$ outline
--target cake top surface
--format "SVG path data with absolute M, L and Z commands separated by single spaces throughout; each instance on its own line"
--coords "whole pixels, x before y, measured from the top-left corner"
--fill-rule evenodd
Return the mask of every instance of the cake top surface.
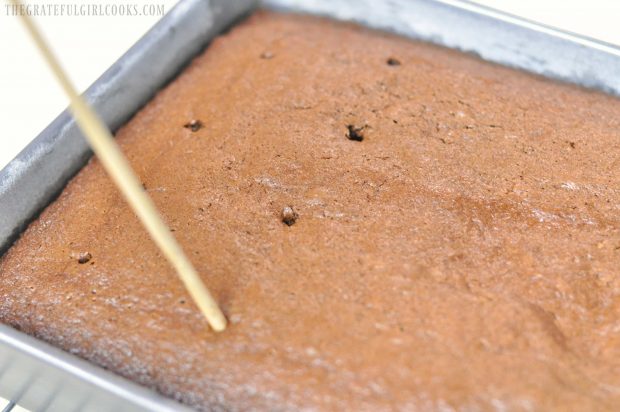
M 457 52 L 322 19 L 260 12 L 220 37 L 180 75 L 117 133 L 117 138 L 145 186 L 231 322 L 225 333 L 213 334 L 177 278 L 94 158 L 29 228 L 0 261 L 0 320 L 199 409 L 332 410 L 606 410 L 620 403 L 620 212 L 620 102 L 610 97 L 490 64 Z

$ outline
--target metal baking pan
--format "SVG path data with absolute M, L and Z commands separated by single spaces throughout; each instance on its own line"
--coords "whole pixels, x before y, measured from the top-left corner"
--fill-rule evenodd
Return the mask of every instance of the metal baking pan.
M 269 0 L 260 2 L 253 0 L 181 0 L 179 4 L 86 91 L 85 96 L 113 131 L 124 123 L 220 32 L 257 7 L 315 14 L 348 21 L 475 54 L 486 60 L 620 96 L 620 49 L 614 46 L 531 22 L 468 2 L 453 0 Z M 184 406 L 4 325 L 0 325 L 0 395 L 32 410 L 65 411 L 75 410 L 88 411 L 182 411 Z M 69 180 L 85 163 L 91 153 L 70 114 L 65 111 L 0 172 L 0 253 L 7 250 L 32 219 L 55 198 Z

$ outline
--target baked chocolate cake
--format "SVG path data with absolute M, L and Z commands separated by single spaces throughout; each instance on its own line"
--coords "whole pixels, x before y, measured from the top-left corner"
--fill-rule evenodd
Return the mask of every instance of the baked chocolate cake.
M 213 333 L 165 259 L 161 255 L 96 159 L 91 160 L 0 261 L 0 320 L 182 402 L 202 410 L 472 410 L 612 410 L 620 404 L 620 102 L 608 96 L 491 64 L 462 53 L 321 19 L 260 12 L 222 36 L 116 134 L 120 145 L 231 322 L 225 333 Z

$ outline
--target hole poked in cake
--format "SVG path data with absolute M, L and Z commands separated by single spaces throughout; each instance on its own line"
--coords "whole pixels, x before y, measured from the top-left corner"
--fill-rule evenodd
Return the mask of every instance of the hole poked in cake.
M 204 125 L 200 120 L 196 119 L 194 119 L 184 125 L 183 127 L 188 129 L 192 131 L 193 132 L 195 132 L 201 129 Z
M 72 258 L 76 259 L 79 264 L 85 264 L 92 260 L 92 254 L 88 252 L 80 252 L 78 253 L 72 253 L 71 256 Z
M 351 124 L 347 125 L 347 135 L 346 135 L 349 140 L 360 142 L 364 140 L 364 131 L 367 127 L 367 125 L 366 125 L 359 127 L 355 126 L 355 125 Z
M 282 209 L 281 216 L 281 218 L 282 222 L 288 226 L 292 226 L 297 220 L 299 216 L 295 210 L 290 206 L 287 206 Z
M 389 57 L 386 61 L 387 65 L 392 66 L 400 66 L 401 64 L 400 60 L 397 59 L 393 57 Z

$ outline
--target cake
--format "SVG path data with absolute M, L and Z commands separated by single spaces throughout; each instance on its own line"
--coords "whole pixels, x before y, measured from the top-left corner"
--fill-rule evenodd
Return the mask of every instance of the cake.
M 620 102 L 609 96 L 481 61 L 475 56 L 315 17 L 259 12 L 215 40 L 192 64 L 117 132 L 117 139 L 143 183 L 228 318 L 229 328 L 214 334 L 176 276 L 97 161 L 93 158 L 28 228 L 0 261 L 0 321 L 200 410 L 357 410 L 458 411 L 612 410 L 620 404 Z

